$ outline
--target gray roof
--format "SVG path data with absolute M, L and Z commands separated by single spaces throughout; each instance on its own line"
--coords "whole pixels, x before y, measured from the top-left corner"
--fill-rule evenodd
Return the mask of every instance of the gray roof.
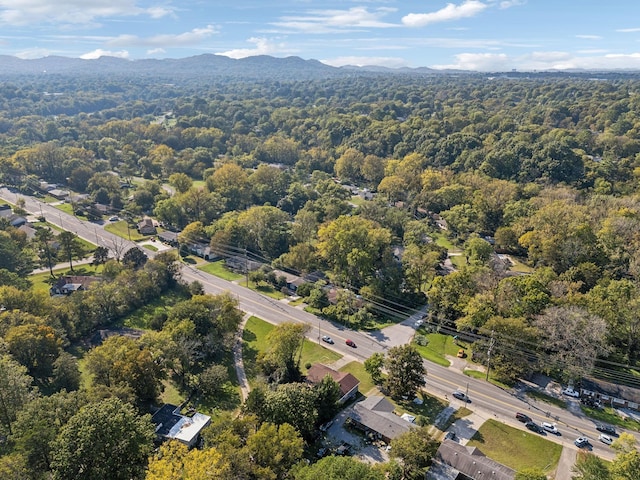
M 439 448 L 434 458 L 434 463 L 447 465 L 453 468 L 459 472 L 474 480 L 479 479 L 506 480 L 512 480 L 516 477 L 514 470 L 487 457 L 477 448 L 468 448 L 446 438 Z M 428 474 L 426 478 L 437 478 Z
M 387 438 L 392 439 L 408 431 L 414 425 L 398 416 L 393 413 L 394 406 L 386 398 L 378 396 L 371 396 L 365 400 L 354 405 L 352 412 L 349 415 L 352 419 L 371 430 L 376 432 Z

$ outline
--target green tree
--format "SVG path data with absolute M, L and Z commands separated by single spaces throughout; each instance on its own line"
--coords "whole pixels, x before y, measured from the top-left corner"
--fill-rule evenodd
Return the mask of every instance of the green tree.
M 259 478 L 267 478 L 271 472 L 277 479 L 287 478 L 287 474 L 293 465 L 302 459 L 304 442 L 298 431 L 287 423 L 276 425 L 267 422 L 262 424 L 259 430 L 247 438 L 246 447 L 250 457 L 257 466 L 256 473 Z
M 472 235 L 467 240 L 464 245 L 464 253 L 469 263 L 480 265 L 485 265 L 489 260 L 493 251 L 491 244 L 483 239 Z
M 100 480 L 108 478 L 115 480 L 129 480 L 143 478 L 148 458 L 153 448 L 154 428 L 149 415 L 139 416 L 131 405 L 124 403 L 115 397 L 84 406 L 63 426 L 52 446 L 52 467 L 54 480 Z
M 192 187 L 193 183 L 192 179 L 188 177 L 185 173 L 174 173 L 169 176 L 169 184 L 175 187 L 176 191 L 181 194 L 186 192 Z
M 318 414 L 318 423 L 322 424 L 332 419 L 339 412 L 339 406 L 338 402 L 342 396 L 340 386 L 330 375 L 326 375 L 321 382 L 314 386 L 314 391 L 316 395 L 315 403 Z
M 10 352 L 14 358 L 27 368 L 30 375 L 45 383 L 48 381 L 48 377 L 52 375 L 54 362 L 60 354 L 62 342 L 58 334 L 52 327 L 44 325 L 20 325 L 11 328 L 6 332 L 5 339 Z
M 27 369 L 15 361 L 8 355 L 2 355 L 0 358 L 0 425 L 6 433 L 13 434 L 12 425 L 16 420 L 18 412 L 30 401 L 36 397 L 36 394 L 32 387 L 32 378 L 27 375 Z
M 385 362 L 385 367 L 388 374 L 385 384 L 393 398 L 400 398 L 404 397 L 413 398 L 419 389 L 426 384 L 424 377 L 426 373 L 422 358 L 414 346 L 408 345 L 394 346 L 389 350 Z
M 322 478 L 324 480 L 382 480 L 386 478 L 381 471 L 376 471 L 369 465 L 350 457 L 329 456 L 311 465 L 301 467 L 293 471 L 293 478 L 296 480 L 314 480 Z
M 405 479 L 413 479 L 424 478 L 424 471 L 429 465 L 439 446 L 438 442 L 434 440 L 429 432 L 429 427 L 422 427 L 420 428 L 413 428 L 392 440 L 391 445 L 391 456 L 402 460 L 402 465 Z
M 127 266 L 128 268 L 135 269 L 142 268 L 140 267 L 144 266 L 148 259 L 147 255 L 138 247 L 132 247 L 123 254 L 122 261 L 123 265 Z
M 571 480 L 611 480 L 611 473 L 606 463 L 599 457 L 590 453 L 589 453 L 579 455 L 575 464 L 572 468 L 573 475 Z
M 57 237 L 60 243 L 61 252 L 65 259 L 69 262 L 71 271 L 73 271 L 73 267 L 72 260 L 84 258 L 86 254 L 82 245 L 77 235 L 72 232 L 67 231 L 63 231 Z
M 34 241 L 41 264 L 45 266 L 49 269 L 51 277 L 54 277 L 53 271 L 53 267 L 55 264 L 56 251 L 53 245 L 54 234 L 49 228 L 38 228 L 33 241 Z
M 102 246 L 98 246 L 93 253 L 93 258 L 92 265 L 96 265 L 94 266 L 105 264 L 109 259 L 109 249 Z
M 199 391 L 206 397 L 212 397 L 222 392 L 224 388 L 224 384 L 229 380 L 229 374 L 227 368 L 223 365 L 211 365 L 204 370 L 198 375 L 197 386 Z
M 515 476 L 513 480 L 546 480 L 547 476 L 544 472 L 536 468 L 526 468 L 518 471 Z
M 300 376 L 299 364 L 302 348 L 304 344 L 306 332 L 310 329 L 309 324 L 286 322 L 276 326 L 266 337 L 268 349 L 260 356 L 259 361 L 262 365 L 264 370 L 273 378 L 282 383 L 299 380 Z
M 364 367 L 366 371 L 371 377 L 372 381 L 376 384 L 381 384 L 383 377 L 382 370 L 384 366 L 385 359 L 383 353 L 373 353 L 364 363 Z
M 612 443 L 612 448 L 617 452 L 616 456 L 611 465 L 611 472 L 614 480 L 635 480 L 640 470 L 640 453 L 637 448 L 635 438 L 631 433 L 624 432 Z

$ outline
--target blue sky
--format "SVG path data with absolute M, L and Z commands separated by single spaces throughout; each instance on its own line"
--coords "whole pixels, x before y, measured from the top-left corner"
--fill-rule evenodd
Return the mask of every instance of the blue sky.
M 469 69 L 483 71 L 534 70 L 577 68 L 611 69 L 628 68 L 640 69 L 640 0 L 453 0 L 449 2 L 437 0 L 160 0 L 0 0 L 0 53 L 28 59 L 54 55 L 92 59 L 105 54 L 129 59 L 152 58 L 180 58 L 206 53 L 226 55 L 235 58 L 263 54 L 281 57 L 294 55 L 338 66 L 345 64 Z

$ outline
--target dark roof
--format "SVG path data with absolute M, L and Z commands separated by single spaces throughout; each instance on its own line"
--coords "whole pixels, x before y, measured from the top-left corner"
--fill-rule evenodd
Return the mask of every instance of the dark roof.
M 479 450 L 475 448 L 470 449 L 451 440 L 445 439 L 439 448 L 434 458 L 434 462 L 439 462 L 450 466 L 474 480 L 479 479 L 506 480 L 513 480 L 515 476 L 514 470 L 487 457 Z
M 177 241 L 178 233 L 176 232 L 166 231 L 164 231 L 159 234 L 158 233 L 158 238 L 162 241 L 169 242 L 173 242 Z
M 640 404 L 640 391 L 639 389 L 624 385 L 610 383 L 600 379 L 590 378 L 583 378 L 581 382 L 581 389 L 591 391 L 599 394 L 621 399 Z
M 345 373 L 334 370 L 322 364 L 315 364 L 307 371 L 307 380 L 314 385 L 320 383 L 328 374 L 339 384 L 341 392 L 343 396 L 350 392 L 355 387 L 360 383 L 356 377 L 349 373 Z
M 386 398 L 379 396 L 371 396 L 365 400 L 355 404 L 352 411 L 349 415 L 355 421 L 371 430 L 380 434 L 384 437 L 389 439 L 393 439 L 406 432 L 415 425 L 401 418 L 393 413 L 394 406 Z
M 165 404 L 156 412 L 152 415 L 152 421 L 156 426 L 156 434 L 167 437 L 171 429 L 172 429 L 181 418 L 181 416 L 174 413 L 178 408 L 177 406 L 170 404 Z
M 54 285 L 56 287 L 59 289 L 67 285 L 81 285 L 85 290 L 93 283 L 100 281 L 100 277 L 88 276 L 63 276 L 58 279 Z

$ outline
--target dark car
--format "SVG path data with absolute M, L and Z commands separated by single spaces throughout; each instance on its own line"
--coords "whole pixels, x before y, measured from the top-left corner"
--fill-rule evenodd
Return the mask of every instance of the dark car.
M 526 423 L 531 422 L 532 420 L 529 416 L 523 413 L 518 412 L 515 414 L 515 418 L 521 422 Z
M 596 424 L 596 429 L 601 432 L 611 435 L 616 435 L 616 431 L 614 427 L 609 425 L 603 424 Z
M 525 424 L 526 428 L 534 432 L 541 434 L 545 434 L 545 429 L 544 431 L 543 427 L 532 421 L 530 421 Z
M 345 442 L 337 448 L 335 452 L 336 455 L 341 456 L 350 455 L 351 445 Z
M 586 437 L 578 437 L 574 442 L 575 445 L 579 448 L 587 448 L 591 447 L 591 445 L 589 441 Z
M 318 450 L 317 455 L 318 458 L 322 458 L 324 457 L 330 453 L 328 448 L 324 447 L 322 447 Z
M 345 343 L 349 346 L 353 348 L 356 348 L 356 346 L 355 342 L 349 339 L 347 339 Z

